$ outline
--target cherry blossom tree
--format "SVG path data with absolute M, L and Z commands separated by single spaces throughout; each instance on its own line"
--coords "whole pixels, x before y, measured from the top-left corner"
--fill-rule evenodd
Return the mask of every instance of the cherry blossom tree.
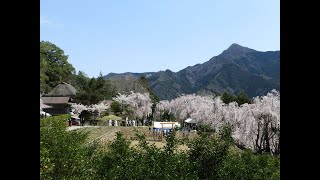
M 99 117 L 101 113 L 101 112 L 105 111 L 110 108 L 110 106 L 111 102 L 109 101 L 102 101 L 97 104 L 93 104 L 88 106 L 81 104 L 77 104 L 75 103 L 71 105 L 71 110 L 76 114 L 80 114 L 83 110 L 87 110 L 91 112 L 97 112 Z
M 254 98 L 254 103 L 251 107 L 252 115 L 254 117 L 256 124 L 256 129 L 255 148 L 259 152 L 263 151 L 270 152 L 274 154 L 280 154 L 280 92 L 273 90 L 265 96 L 259 97 Z
M 74 104 L 71 105 L 71 109 L 73 113 L 78 114 L 80 114 L 83 110 L 87 110 L 88 108 L 86 105 L 74 103 Z
M 249 148 L 257 152 L 269 152 L 275 154 L 280 154 L 280 93 L 274 89 L 265 96 L 255 97 L 252 104 L 244 104 L 240 106 L 235 102 L 232 102 L 228 104 L 224 104 L 220 97 L 205 96 L 201 96 L 193 94 L 188 95 L 184 95 L 170 101 L 161 101 L 156 105 L 155 114 L 158 117 L 166 111 L 168 111 L 173 114 L 179 122 L 183 122 L 185 119 L 190 118 L 194 119 L 199 125 L 204 124 L 209 125 L 218 132 L 221 126 L 227 123 L 231 125 L 233 130 L 233 137 L 236 141 L 239 147 Z
M 103 112 L 110 108 L 111 102 L 109 101 L 102 101 L 97 104 L 93 104 L 88 107 L 88 110 L 93 112 L 97 112 L 97 115 L 100 116 L 101 114 L 101 112 Z
M 160 119 L 161 115 L 162 115 L 166 112 L 164 111 L 169 111 L 169 101 L 167 100 L 163 100 L 161 101 L 156 104 L 155 111 L 153 115 L 154 115 L 153 119 Z
M 152 104 L 151 99 L 148 93 L 135 93 L 131 91 L 131 93 L 129 94 L 120 94 L 116 96 L 113 100 L 118 102 L 123 106 L 121 107 L 127 106 L 133 110 L 133 116 L 136 118 L 141 119 L 145 118 L 146 119 L 152 112 L 152 108 L 151 110 Z

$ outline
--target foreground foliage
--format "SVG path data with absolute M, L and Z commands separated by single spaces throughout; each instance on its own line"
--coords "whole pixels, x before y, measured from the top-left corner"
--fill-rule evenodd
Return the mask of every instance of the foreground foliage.
M 192 140 L 187 140 L 181 141 L 175 138 L 174 132 L 166 137 L 166 145 L 162 148 L 158 148 L 146 141 L 145 135 L 140 132 L 136 131 L 136 135 L 139 140 L 139 144 L 133 147 L 129 147 L 131 142 L 124 137 L 122 133 L 118 132 L 115 140 L 106 146 L 101 146 L 96 143 L 88 144 L 84 144 L 88 135 L 80 131 L 66 131 L 66 124 L 67 116 L 45 118 L 40 120 L 40 173 L 41 179 L 262 179 L 280 179 L 280 161 L 278 157 L 267 155 L 257 155 L 248 150 L 242 151 L 234 148 L 230 128 L 224 126 L 218 134 L 207 128 L 202 128 L 201 132 L 198 137 Z M 176 149 L 180 143 L 185 143 L 190 148 L 184 151 Z

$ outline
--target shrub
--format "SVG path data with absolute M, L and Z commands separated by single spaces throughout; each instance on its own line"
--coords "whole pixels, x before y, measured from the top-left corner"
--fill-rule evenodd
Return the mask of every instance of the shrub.
M 231 135 L 231 127 L 226 125 L 221 128 L 219 135 L 215 135 L 210 128 L 203 126 L 197 138 L 179 141 L 175 138 L 175 130 L 166 137 L 166 145 L 162 148 L 158 148 L 153 144 L 149 144 L 146 140 L 145 134 L 135 131 L 139 142 L 135 147 L 130 147 L 131 141 L 126 139 L 122 133 L 117 132 L 115 140 L 105 146 L 101 146 L 96 142 L 87 146 L 85 142 L 88 134 L 78 131 L 66 132 L 65 121 L 70 117 L 66 116 L 59 116 L 55 117 L 45 118 L 40 120 L 40 177 L 42 179 L 241 179 L 280 179 L 280 161 L 278 157 L 271 156 L 271 154 L 257 155 L 248 150 L 243 151 L 230 151 L 233 146 Z M 185 151 L 177 151 L 177 148 L 180 143 L 186 143 L 190 149 Z
M 188 146 L 191 149 L 188 151 L 189 157 L 189 161 L 194 164 L 193 165 L 193 170 L 191 171 L 195 172 L 200 179 L 217 179 L 217 173 L 228 152 L 228 144 L 217 137 L 208 136 L 207 133 L 203 133 L 198 137 L 191 141 Z
M 257 155 L 253 154 L 250 150 L 246 150 L 242 153 L 230 153 L 224 161 L 218 173 L 219 179 L 237 179 L 241 180 L 252 179 L 280 179 L 280 162 L 279 158 L 269 155 Z
M 41 179 L 52 179 L 50 178 L 59 179 L 71 179 L 69 178 L 83 179 L 87 175 L 86 167 L 89 161 L 87 154 L 88 148 L 84 144 L 87 137 L 87 134 L 81 132 L 73 131 L 66 131 L 65 121 L 70 117 L 66 115 L 61 115 L 63 116 L 58 116 L 46 118 L 40 120 L 40 173 Z
M 203 125 L 198 126 L 197 134 L 201 136 L 208 136 L 214 133 L 215 132 L 214 129 L 213 129 L 208 125 L 205 124 Z

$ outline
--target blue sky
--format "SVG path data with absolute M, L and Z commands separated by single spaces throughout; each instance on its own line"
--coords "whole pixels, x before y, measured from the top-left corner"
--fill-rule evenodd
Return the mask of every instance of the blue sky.
M 189 0 L 84 0 L 79 1 L 71 0 L 40 0 L 40 39 L 51 42 L 62 48 L 69 57 L 69 62 L 78 70 L 84 71 L 90 77 L 97 77 L 100 71 L 105 75 L 111 72 L 119 73 L 126 72 L 150 72 L 169 69 L 176 72 L 188 66 L 206 62 L 212 57 L 218 55 L 233 43 L 261 51 L 269 51 L 280 50 L 280 2 L 275 0 Z

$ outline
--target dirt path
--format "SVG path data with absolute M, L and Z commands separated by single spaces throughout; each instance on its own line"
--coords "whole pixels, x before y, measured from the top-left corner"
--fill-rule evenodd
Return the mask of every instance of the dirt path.
M 93 127 L 97 128 L 102 126 L 70 126 L 72 127 L 67 127 L 67 131 L 70 131 L 83 128 L 89 127 Z

